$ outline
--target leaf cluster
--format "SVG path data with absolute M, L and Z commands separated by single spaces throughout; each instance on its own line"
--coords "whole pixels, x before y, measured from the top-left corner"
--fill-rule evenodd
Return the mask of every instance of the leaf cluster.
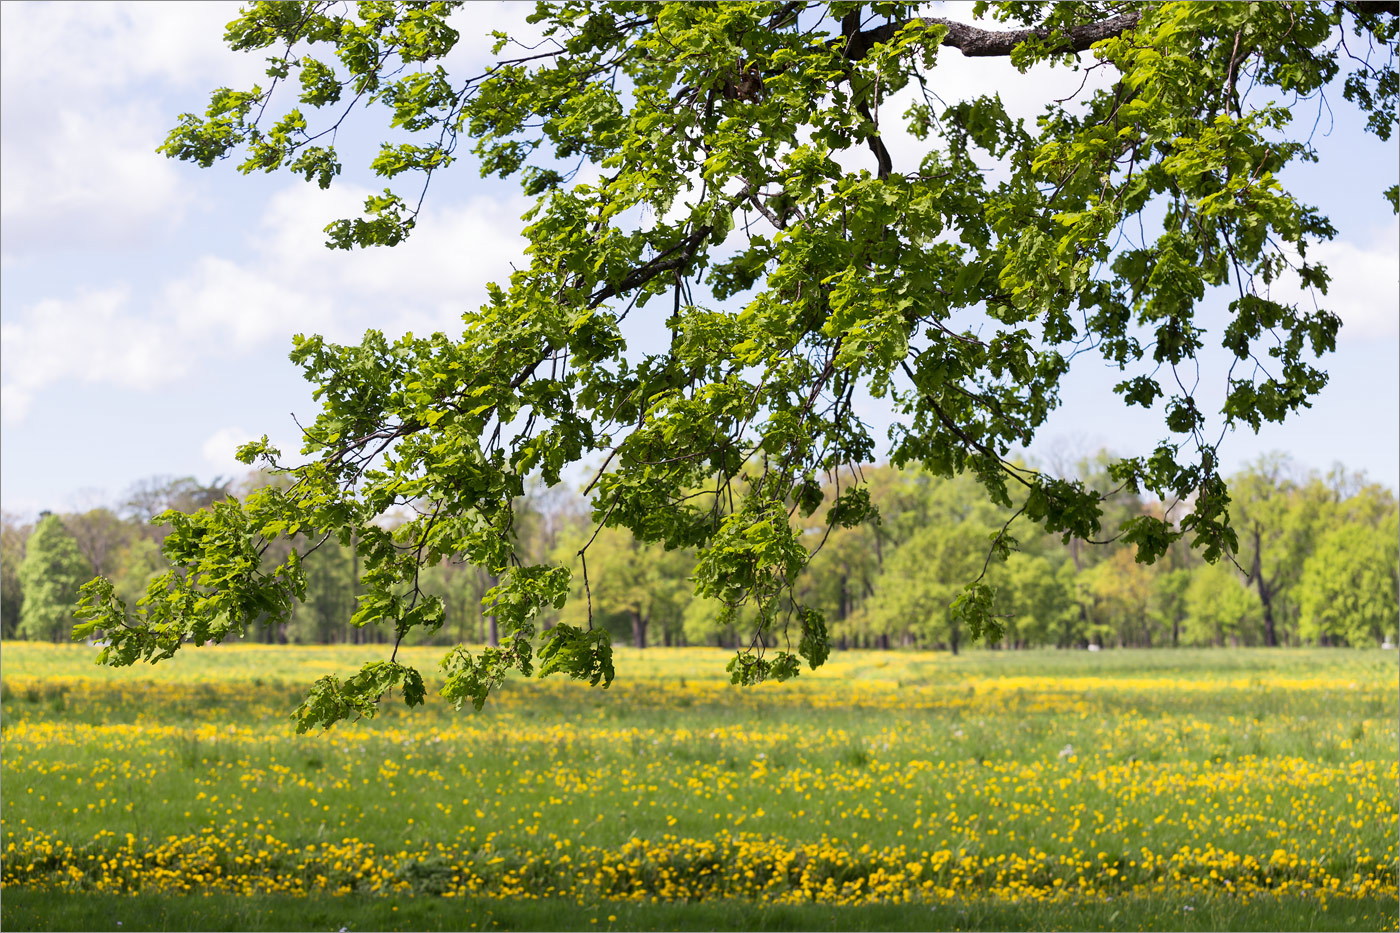
M 1347 83 L 1382 135 L 1394 124 L 1395 16 L 1354 12 L 1352 4 L 1146 3 L 1120 14 L 1112 4 L 982 4 L 978 10 L 1025 28 L 1010 34 L 920 16 L 917 4 L 539 2 L 529 20 L 541 41 L 523 49 L 499 35 L 496 64 L 462 81 L 440 65 L 457 40 L 452 3 L 363 2 L 352 7 L 319 2 L 252 3 L 226 34 L 233 49 L 270 51 L 267 86 L 214 92 L 204 116 L 183 115 L 162 151 L 205 166 L 240 151 L 242 172 L 287 170 L 327 187 L 341 171 L 335 131 L 357 108 L 384 105 L 392 133 L 370 168 L 396 185 L 327 230 L 332 247 L 392 246 L 412 233 L 421 201 L 400 186 L 450 167 L 465 138 L 484 174 L 517 179 L 534 203 L 525 216 L 528 264 L 494 286 L 458 336 L 367 336 L 355 347 L 299 336 L 293 352 L 323 408 L 305 435 L 306 464 L 285 469 L 265 440 L 242 453 L 292 477 L 289 487 L 173 522 L 166 553 L 176 568 L 152 585 L 135 619 L 98 584 L 88 590 L 87 624 L 113 634 L 110 663 L 167 657 L 187 638 L 214 642 L 285 611 L 305 583 L 296 554 L 265 570 L 264 542 L 297 529 L 363 541 L 365 589 L 355 621 L 406 630 L 440 624 L 441 608 L 421 592 L 420 571 L 456 554 L 500 579 L 487 602 L 503 629 L 500 648 L 448 656 L 446 696 L 479 704 L 510 668 L 532 673 L 539 613 L 568 597 L 570 573 L 560 565 L 523 563 L 512 544 L 513 506 L 532 472 L 557 485 L 569 464 L 603 462 L 589 486 L 597 528 L 625 529 L 645 543 L 694 550 L 696 593 L 716 601 L 725 620 L 751 611 L 757 639 L 730 667 L 740 684 L 795 675 L 797 655 L 762 656 L 763 636 L 798 622 L 809 664 L 825 656 L 824 626 L 793 600 L 794 582 L 813 554 L 793 518 L 821 508 L 822 478 L 872 458 L 877 446 L 855 405 L 858 390 L 888 400 L 899 416 L 889 452 L 896 464 L 977 477 L 989 499 L 1071 539 L 1101 534 L 1103 492 L 1014 463 L 1059 402 L 1059 385 L 1076 357 L 1093 352 L 1126 374 L 1117 391 L 1131 403 L 1161 410 L 1164 436 L 1153 452 L 1111 466 L 1123 489 L 1195 503 L 1181 523 L 1141 514 L 1120 530 L 1148 563 L 1185 537 L 1214 561 L 1238 548 L 1214 432 L 1286 419 L 1326 385 L 1315 358 L 1335 345 L 1336 315 L 1269 299 L 1268 286 L 1286 275 L 1325 291 L 1326 271 L 1295 260 L 1334 231 L 1323 215 L 1282 188 L 1281 169 L 1314 155 L 1307 140 L 1287 137 L 1292 110 L 1340 72 L 1345 29 L 1380 50 Z M 946 104 L 929 91 L 941 57 L 957 49 L 1114 75 L 1107 85 L 1048 105 L 1033 127 L 1011 117 L 993 92 Z M 1235 358 L 1223 410 L 1209 413 L 1183 372 L 1194 369 L 1208 336 L 1200 314 L 1214 286 L 1238 290 L 1222 340 Z M 323 686 L 301 721 L 328 725 L 403 679 L 369 668 L 344 684 Z M 606 681 L 606 641 L 584 632 L 548 636 L 549 669 Z M 904 120 L 927 147 L 916 163 L 895 165 L 882 136 L 894 93 L 920 91 Z M 662 307 L 672 340 L 665 353 L 628 354 L 622 322 Z M 988 590 L 975 583 L 955 604 L 970 633 L 996 630 Z M 856 492 L 828 509 L 828 527 L 869 515 Z M 379 526 L 395 508 L 413 515 L 391 531 Z M 991 547 L 1005 557 L 1013 539 L 1001 533 Z

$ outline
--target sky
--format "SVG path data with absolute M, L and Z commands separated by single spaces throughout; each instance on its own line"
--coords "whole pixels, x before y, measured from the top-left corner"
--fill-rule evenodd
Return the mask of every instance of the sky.
M 321 229 L 332 220 L 356 215 L 365 195 L 384 186 L 365 169 L 387 120 L 362 112 L 338 138 L 346 171 L 327 192 L 286 174 L 240 176 L 231 160 L 206 170 L 155 153 L 180 112 L 202 112 L 213 87 L 248 87 L 262 77 L 262 58 L 229 51 L 220 39 L 237 3 L 4 3 L 0 9 L 0 507 L 23 516 L 117 504 L 131 484 L 153 475 L 236 478 L 247 470 L 231 457 L 237 444 L 265 433 L 287 451 L 299 448 L 296 422 L 314 418 L 311 390 L 287 358 L 295 332 L 354 342 L 370 326 L 390 334 L 460 331 L 460 315 L 483 302 L 486 283 L 507 278 L 523 247 L 520 217 L 528 205 L 514 184 L 481 179 L 468 158 L 435 180 L 414 235 L 399 248 L 349 252 L 326 250 Z M 1227 436 L 1220 451 L 1228 472 L 1271 450 L 1285 452 L 1303 469 L 1326 470 L 1336 462 L 1395 488 L 1400 486 L 1400 225 L 1380 194 L 1398 176 L 1395 147 L 1361 131 L 1363 120 L 1334 88 L 1326 109 L 1299 111 L 1314 136 L 1321 162 L 1289 169 L 1282 181 L 1303 200 L 1324 207 L 1340 234 L 1311 253 L 1330 267 L 1334 285 L 1322 303 L 1345 321 L 1337 351 L 1322 362 L 1332 379 L 1311 409 L 1285 423 Z M 1110 391 L 1123 375 L 1086 356 L 1064 381 L 1061 405 L 1028 453 L 1043 460 L 1108 448 L 1124 456 L 1148 452 L 1162 434 L 1160 415 L 1124 408 Z M 1013 115 L 1032 116 L 1044 100 L 1073 91 L 1083 77 L 1063 69 L 1020 76 L 1000 59 L 966 59 L 947 49 L 935 73 L 938 93 L 949 100 L 997 89 Z M 456 76 L 489 61 L 491 29 L 523 30 L 527 3 L 473 3 L 457 17 L 462 39 L 445 65 Z M 897 167 L 917 160 L 918 141 L 894 133 L 888 141 Z M 1223 384 L 1223 353 L 1206 354 L 1202 382 Z M 860 413 L 883 434 L 891 415 L 869 398 Z M 942 15 L 970 15 L 968 6 L 948 5 Z

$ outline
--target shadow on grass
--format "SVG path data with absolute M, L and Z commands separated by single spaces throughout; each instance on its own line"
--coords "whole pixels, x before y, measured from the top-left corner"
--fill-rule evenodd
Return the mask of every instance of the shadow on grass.
M 1121 898 L 1113 900 L 1048 904 L 971 899 L 937 904 L 878 904 L 861 906 L 761 905 L 738 901 L 657 904 L 604 901 L 588 904 L 559 900 L 509 900 L 350 895 L 343 896 L 121 895 L 32 890 L 10 886 L 0 902 L 0 925 L 6 930 L 347 930 L 806 930 L 1395 930 L 1398 904 L 1396 898 L 1336 899 L 1261 896 L 1250 899 L 1196 896 Z

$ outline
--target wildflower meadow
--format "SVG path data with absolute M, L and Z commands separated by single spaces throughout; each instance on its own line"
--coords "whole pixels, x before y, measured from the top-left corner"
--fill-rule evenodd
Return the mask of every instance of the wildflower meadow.
M 6 928 L 313 928 L 354 918 L 353 928 L 852 928 L 1395 929 L 1397 844 L 1396 655 L 1372 650 L 980 651 L 962 654 L 839 651 L 824 669 L 781 686 L 731 687 L 718 649 L 618 650 L 618 678 L 607 691 L 560 680 L 512 680 L 480 713 L 431 702 L 413 711 L 387 701 L 377 717 L 298 737 L 288 716 L 310 678 L 348 665 L 363 648 L 229 646 L 188 653 L 154 667 L 98 669 L 87 647 L 7 643 L 3 652 L 3 923 Z

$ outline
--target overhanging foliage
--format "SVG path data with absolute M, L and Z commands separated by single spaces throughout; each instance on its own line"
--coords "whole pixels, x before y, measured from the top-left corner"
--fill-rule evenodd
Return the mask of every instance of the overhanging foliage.
M 920 18 L 912 3 L 540 3 L 531 19 L 545 40 L 521 53 L 500 35 L 495 67 L 463 81 L 437 65 L 459 38 L 446 19 L 457 3 L 253 3 L 228 30 L 234 50 L 272 50 L 267 87 L 216 91 L 205 116 L 183 115 L 163 151 L 205 166 L 239 152 L 242 172 L 288 170 L 327 187 L 341 171 L 332 130 L 363 104 L 383 103 L 413 142 L 385 143 L 372 168 L 397 184 L 446 170 L 468 140 L 485 173 L 517 177 L 535 202 L 527 216 L 528 261 L 465 318 L 464 333 L 390 340 L 372 331 L 355 347 L 298 335 L 293 353 L 322 404 L 289 483 L 170 522 L 164 548 L 176 568 L 156 580 L 134 612 L 101 580 L 88 585 L 79 635 L 106 632 L 105 663 L 166 658 L 187 639 L 218 641 L 285 613 L 304 582 L 298 554 L 264 567 L 267 541 L 300 532 L 358 540 L 364 590 L 356 623 L 438 627 L 443 607 L 418 589 L 419 568 L 458 555 L 500 577 L 486 604 L 502 629 L 501 647 L 448 655 L 446 697 L 479 704 L 510 668 L 558 670 L 597 683 L 612 678 L 606 639 L 571 626 L 536 632 L 537 615 L 568 597 L 567 569 L 521 563 L 512 544 L 513 503 L 534 471 L 555 485 L 570 463 L 603 461 L 590 486 L 596 523 L 625 528 L 644 541 L 697 549 L 696 592 L 755 619 L 755 642 L 730 665 L 737 683 L 795 675 L 800 659 L 786 650 L 766 656 L 758 633 L 794 625 L 800 655 L 815 667 L 827 654 L 824 622 L 790 597 L 812 548 L 791 519 L 823 507 L 823 482 L 874 456 L 879 444 L 852 409 L 857 388 L 886 400 L 899 416 L 888 451 L 895 463 L 975 474 L 993 501 L 1069 538 L 1101 536 L 1101 494 L 1010 462 L 1050 414 L 1073 358 L 1092 349 L 1125 371 L 1117 392 L 1144 409 L 1164 402 L 1165 436 L 1153 453 L 1112 466 L 1124 488 L 1194 503 L 1180 523 L 1139 515 L 1117 530 L 1149 563 L 1185 535 L 1212 561 L 1236 548 L 1216 451 L 1199 398 L 1175 375 L 1203 350 L 1200 309 L 1211 286 L 1236 289 L 1222 343 L 1232 354 L 1222 427 L 1279 422 L 1323 388 L 1327 376 L 1309 360 L 1334 348 L 1336 316 L 1271 300 L 1268 287 L 1286 276 L 1325 291 L 1326 271 L 1306 261 L 1308 246 L 1334 234 L 1324 214 L 1289 195 L 1277 178 L 1285 164 L 1314 157 L 1308 141 L 1287 136 L 1293 108 L 1347 68 L 1346 91 L 1386 139 L 1395 124 L 1395 3 L 978 3 L 1013 29 Z M 928 90 L 942 56 L 962 53 L 1112 70 L 1111 87 L 1047 104 L 1035 127 L 1010 119 L 995 92 L 945 106 Z M 390 657 L 347 680 L 324 678 L 298 713 L 302 729 L 368 713 L 389 689 L 421 701 L 421 675 Z M 326 231 L 334 248 L 394 245 L 412 233 L 421 198 L 389 190 Z M 629 360 L 621 322 L 640 313 L 665 315 L 668 350 Z M 895 165 L 881 131 L 898 118 L 928 147 L 918 164 Z M 995 624 L 985 584 L 972 581 L 956 605 L 972 634 Z M 858 491 L 828 505 L 832 524 L 870 517 Z M 280 454 L 264 439 L 242 448 L 240 459 L 280 470 Z M 411 503 L 418 516 L 389 532 L 373 522 L 385 511 Z M 923 91 L 903 116 L 880 104 L 909 87 Z M 847 171 L 836 156 L 869 149 L 870 169 Z M 966 311 L 986 316 L 979 333 L 954 323 Z M 277 118 L 271 108 L 290 94 L 300 103 Z

